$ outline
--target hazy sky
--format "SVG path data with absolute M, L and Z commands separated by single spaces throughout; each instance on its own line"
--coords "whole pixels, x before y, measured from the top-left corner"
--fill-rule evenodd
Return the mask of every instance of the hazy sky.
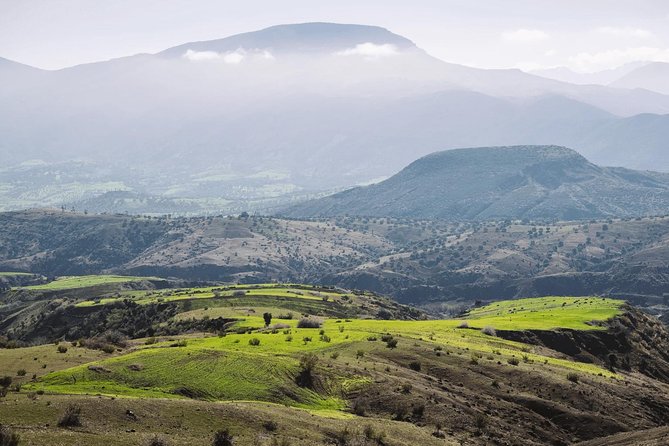
M 235 1 L 197 0 L 0 0 L 0 56 L 39 67 L 52 69 L 143 52 L 154 52 L 185 42 L 220 38 L 277 24 L 322 21 L 379 25 L 413 40 L 417 45 L 443 60 L 480 67 L 519 67 L 524 69 L 564 65 L 580 71 L 593 71 L 614 67 L 635 60 L 669 60 L 669 0 L 339 0 L 333 1 L 301 0 L 239 0 Z

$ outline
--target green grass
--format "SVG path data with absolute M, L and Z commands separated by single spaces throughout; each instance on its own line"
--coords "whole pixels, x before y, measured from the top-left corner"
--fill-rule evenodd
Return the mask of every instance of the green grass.
M 591 322 L 605 321 L 619 314 L 623 301 L 597 297 L 542 297 L 496 302 L 484 307 L 478 308 L 470 311 L 467 317 L 468 323 L 471 327 L 482 328 L 488 326 L 501 330 L 549 330 L 559 328 L 579 330 L 599 330 L 600 326 Z
M 28 276 L 32 276 L 35 275 L 31 273 L 19 272 L 4 272 L 0 271 L 0 277 L 9 277 Z
M 208 348 L 206 342 L 198 342 L 182 347 L 157 347 L 138 350 L 119 357 L 93 363 L 104 368 L 99 371 L 90 370 L 88 364 L 49 374 L 38 383 L 26 387 L 38 390 L 42 389 L 57 393 L 84 394 L 97 394 L 134 397 L 150 397 L 173 398 L 190 397 L 209 400 L 244 401 L 267 401 L 314 409 L 331 410 L 342 409 L 343 403 L 335 397 L 324 397 L 310 390 L 298 387 L 294 382 L 298 367 L 297 359 L 285 356 L 219 348 Z M 130 366 L 137 366 L 140 370 L 133 371 Z
M 320 410 L 335 410 L 344 407 L 335 390 L 365 385 L 365 377 L 338 374 L 334 369 L 325 371 L 332 393 L 319 394 L 295 385 L 299 356 L 309 352 L 326 355 L 334 350 L 351 357 L 359 349 L 386 349 L 385 345 L 380 339 L 383 334 L 390 334 L 398 340 L 398 351 L 410 353 L 417 348 L 439 348 L 451 354 L 467 357 L 473 354 L 494 358 L 503 367 L 515 367 L 506 363 L 511 358 L 520 359 L 517 367 L 561 375 L 568 371 L 611 378 L 617 375 L 595 364 L 584 363 L 549 355 L 533 346 L 488 335 L 477 329 L 460 328 L 462 320 L 391 321 L 360 319 L 324 319 L 322 327 L 313 329 L 297 328 L 297 320 L 272 320 L 282 326 L 265 329 L 262 316 L 245 316 L 235 324 L 237 329 L 246 328 L 246 333 L 230 333 L 223 337 L 188 338 L 186 347 L 171 347 L 173 340 L 150 345 L 138 345 L 135 351 L 116 357 L 95 362 L 102 369 L 90 371 L 87 364 L 48 374 L 33 384 L 26 384 L 27 389 L 59 393 L 112 395 L 117 396 L 179 398 L 186 395 L 209 400 L 267 401 Z M 545 298 L 500 302 L 472 311 L 469 324 L 517 330 L 557 328 L 596 329 L 586 323 L 592 320 L 605 320 L 619 312 L 622 301 L 594 298 Z M 249 345 L 252 338 L 260 339 L 260 345 Z M 132 371 L 130 365 L 137 365 L 139 370 Z
M 160 291 L 129 291 L 121 292 L 119 297 L 89 300 L 78 303 L 77 306 L 83 307 L 109 304 L 122 299 L 129 299 L 139 304 L 143 305 L 160 302 L 172 302 L 176 301 L 221 298 L 245 298 L 264 297 L 294 299 L 300 299 L 318 302 L 331 298 L 342 297 L 341 293 L 311 289 L 304 286 L 271 284 L 262 284 L 260 285 L 240 285 L 181 289 Z M 241 291 L 245 291 L 243 295 L 238 295 Z
M 128 276 L 106 275 L 89 275 L 87 276 L 66 276 L 60 277 L 53 281 L 45 284 L 35 285 L 23 287 L 19 287 L 19 289 L 46 291 L 55 291 L 73 289 L 92 287 L 101 285 L 123 283 L 147 280 L 161 280 L 155 277 L 142 277 Z

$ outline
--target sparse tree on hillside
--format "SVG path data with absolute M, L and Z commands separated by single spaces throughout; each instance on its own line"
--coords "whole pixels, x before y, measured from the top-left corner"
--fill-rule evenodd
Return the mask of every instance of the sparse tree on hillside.
M 268 312 L 263 313 L 263 317 L 265 324 L 266 327 L 270 325 L 271 323 L 272 318 L 272 314 Z

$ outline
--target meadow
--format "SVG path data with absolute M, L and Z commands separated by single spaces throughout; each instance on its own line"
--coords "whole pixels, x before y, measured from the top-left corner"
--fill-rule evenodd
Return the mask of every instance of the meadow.
M 364 387 L 370 378 L 364 370 L 379 368 L 388 361 L 383 355 L 391 349 L 403 354 L 432 351 L 459 359 L 471 357 L 473 362 L 486 361 L 499 367 L 526 369 L 539 373 L 565 374 L 571 371 L 598 379 L 616 379 L 617 374 L 595 364 L 579 362 L 561 357 L 534 346 L 503 339 L 478 328 L 492 326 L 516 330 L 561 328 L 595 330 L 599 327 L 589 324 L 594 320 L 603 321 L 619 313 L 622 302 L 609 299 L 551 297 L 496 303 L 473 310 L 468 318 L 457 320 L 391 320 L 320 318 L 320 328 L 298 328 L 298 319 L 274 319 L 268 327 L 260 315 L 242 316 L 225 336 L 195 337 L 191 336 L 152 340 L 146 344 L 139 342 L 128 353 L 53 372 L 25 385 L 26 390 L 59 393 L 136 397 L 191 398 L 220 401 L 264 401 L 320 410 L 337 410 L 346 407 L 341 396 L 352 383 Z M 323 385 L 319 392 L 298 386 L 295 380 L 300 372 L 300 357 L 312 352 L 320 358 Z M 280 298 L 306 299 L 280 288 L 275 290 Z

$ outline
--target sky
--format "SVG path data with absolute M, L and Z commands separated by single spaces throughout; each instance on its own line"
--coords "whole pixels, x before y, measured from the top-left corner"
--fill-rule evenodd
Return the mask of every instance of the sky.
M 669 61 L 669 0 L 356 0 L 0 0 L 0 57 L 47 69 L 53 69 L 146 52 L 151 53 L 186 42 L 215 39 L 279 24 L 319 21 L 379 25 L 408 38 L 432 55 L 449 62 L 484 68 L 519 68 L 527 70 L 564 66 L 580 72 L 593 72 L 612 68 L 638 60 Z

